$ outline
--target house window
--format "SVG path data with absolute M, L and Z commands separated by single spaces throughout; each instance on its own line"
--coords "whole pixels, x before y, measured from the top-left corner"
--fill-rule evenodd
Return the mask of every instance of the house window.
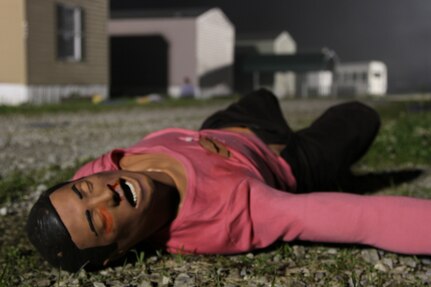
M 57 14 L 57 56 L 59 60 L 79 61 L 83 60 L 84 50 L 83 51 L 84 43 L 84 17 L 83 8 L 61 4 L 57 4 L 56 12 Z
M 382 76 L 380 72 L 374 72 L 373 75 L 375 78 L 380 78 Z

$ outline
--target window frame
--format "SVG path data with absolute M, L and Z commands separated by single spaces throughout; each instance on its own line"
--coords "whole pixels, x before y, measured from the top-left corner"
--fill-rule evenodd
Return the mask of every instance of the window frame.
M 65 3 L 58 2 L 55 7 L 56 19 L 56 56 L 58 61 L 73 62 L 83 62 L 85 53 L 85 35 L 84 18 L 85 16 L 83 8 L 79 6 Z M 72 16 L 72 22 L 71 19 L 65 19 L 68 17 L 67 13 Z M 66 22 L 69 20 L 69 23 Z

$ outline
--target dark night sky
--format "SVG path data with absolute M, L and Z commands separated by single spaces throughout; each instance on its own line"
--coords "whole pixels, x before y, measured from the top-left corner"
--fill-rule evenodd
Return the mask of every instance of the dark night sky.
M 390 92 L 396 93 L 409 92 L 431 92 L 431 1 L 427 0 L 285 0 L 220 0 L 216 1 L 202 0 L 111 0 L 111 9 L 117 10 L 122 9 L 173 7 L 220 7 L 234 24 L 238 33 L 245 32 L 259 32 L 287 30 L 296 41 L 299 51 L 315 50 L 323 47 L 327 47 L 334 50 L 342 61 L 380 60 L 386 63 L 388 67 Z

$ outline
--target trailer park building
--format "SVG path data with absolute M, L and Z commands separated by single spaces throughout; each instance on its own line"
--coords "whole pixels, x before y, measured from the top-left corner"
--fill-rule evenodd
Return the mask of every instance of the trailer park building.
M 201 98 L 230 94 L 234 92 L 244 93 L 261 86 L 269 88 L 279 97 L 345 95 L 382 95 L 386 94 L 387 72 L 385 64 L 378 61 L 354 63 L 344 63 L 339 61 L 334 51 L 327 49 L 311 52 L 297 52 L 297 45 L 287 31 L 277 33 L 241 34 L 236 37 L 234 26 L 219 8 L 202 9 L 113 11 L 109 17 L 108 0 L 46 0 L 42 1 L 28 0 L 0 0 L 0 100 L 0 104 L 16 105 L 24 103 L 53 103 L 72 96 L 89 97 L 97 95 L 104 99 L 109 97 L 142 96 L 155 93 L 168 95 L 173 97 L 190 96 Z
M 263 86 L 272 90 L 280 98 L 288 96 L 293 97 L 296 92 L 296 83 L 295 74 L 291 71 L 267 72 L 260 73 L 257 75 L 244 70 L 244 62 L 247 61 L 247 57 L 255 55 L 290 55 L 295 54 L 297 50 L 297 46 L 295 41 L 287 31 L 283 31 L 276 33 L 272 32 L 260 33 L 242 33 L 237 35 L 235 46 L 235 71 L 234 75 L 235 81 L 235 90 L 239 92 L 246 92 L 259 86 Z
M 328 96 L 347 97 L 357 97 L 366 96 L 381 97 L 386 95 L 387 89 L 387 69 L 385 64 L 380 61 L 343 62 L 337 61 L 333 68 L 328 70 L 321 70 L 311 71 L 301 75 L 298 78 L 298 84 L 301 88 L 298 92 L 298 96 L 305 97 L 311 97 L 315 96 L 324 97 Z
M 57 102 L 64 98 L 75 94 L 84 95 L 99 95 L 105 99 L 108 95 L 109 76 L 108 71 L 108 49 L 106 25 L 108 17 L 108 0 L 46 0 L 42 1 L 26 0 L 0 0 L 0 104 L 16 105 L 29 102 L 34 103 Z
M 26 0 L 0 0 L 0 74 L 0 104 L 16 105 L 24 103 L 53 103 L 72 96 L 89 97 L 97 95 L 104 99 L 110 96 L 135 96 L 158 93 L 179 97 L 185 86 L 197 97 L 232 94 L 235 28 L 220 9 L 188 9 L 179 11 L 169 10 L 124 11 L 112 13 L 110 21 L 108 0 L 46 0 L 42 1 Z
M 335 73 L 334 85 L 335 93 L 340 96 L 359 96 L 363 95 L 384 96 L 387 91 L 387 67 L 382 61 L 365 61 L 363 62 L 352 62 L 340 63 L 337 67 Z
M 194 89 L 195 97 L 205 98 L 217 95 L 226 95 L 232 93 L 235 32 L 234 26 L 219 8 L 205 9 L 125 11 L 114 11 L 109 22 L 109 33 L 111 45 L 111 86 L 113 95 L 144 95 L 150 93 L 166 93 L 173 97 L 180 97 L 184 87 L 188 85 L 188 90 Z

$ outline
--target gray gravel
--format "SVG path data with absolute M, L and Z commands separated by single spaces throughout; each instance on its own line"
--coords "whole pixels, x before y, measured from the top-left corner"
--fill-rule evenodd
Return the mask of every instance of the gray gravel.
M 113 111 L 96 113 L 84 112 L 31 116 L 17 115 L 0 117 L 0 168 L 2 176 L 15 169 L 24 170 L 38 168 L 55 164 L 66 166 L 73 163 L 77 160 L 95 157 L 115 147 L 124 147 L 133 143 L 143 136 L 151 131 L 171 126 L 191 128 L 196 128 L 200 120 L 208 113 L 214 111 L 213 107 L 196 110 L 189 108 L 178 108 L 176 112 L 166 109 L 145 111 L 141 109 L 132 109 L 128 111 L 117 112 Z
M 227 103 L 213 104 L 207 106 L 166 108 L 145 110 L 139 108 L 127 110 L 98 112 L 94 113 L 87 112 L 65 113 L 25 116 L 26 115 L 0 116 L 0 176 L 4 176 L 14 170 L 24 171 L 56 164 L 67 167 L 79 160 L 96 157 L 116 147 L 125 147 L 134 143 L 149 132 L 169 127 L 177 127 L 197 129 L 205 117 L 217 110 L 227 105 Z M 299 101 L 283 102 L 283 108 L 292 120 L 292 125 L 300 124 L 295 121 L 295 115 L 300 114 L 302 118 L 311 118 L 324 108 L 331 105 L 333 101 L 316 101 L 307 102 Z

